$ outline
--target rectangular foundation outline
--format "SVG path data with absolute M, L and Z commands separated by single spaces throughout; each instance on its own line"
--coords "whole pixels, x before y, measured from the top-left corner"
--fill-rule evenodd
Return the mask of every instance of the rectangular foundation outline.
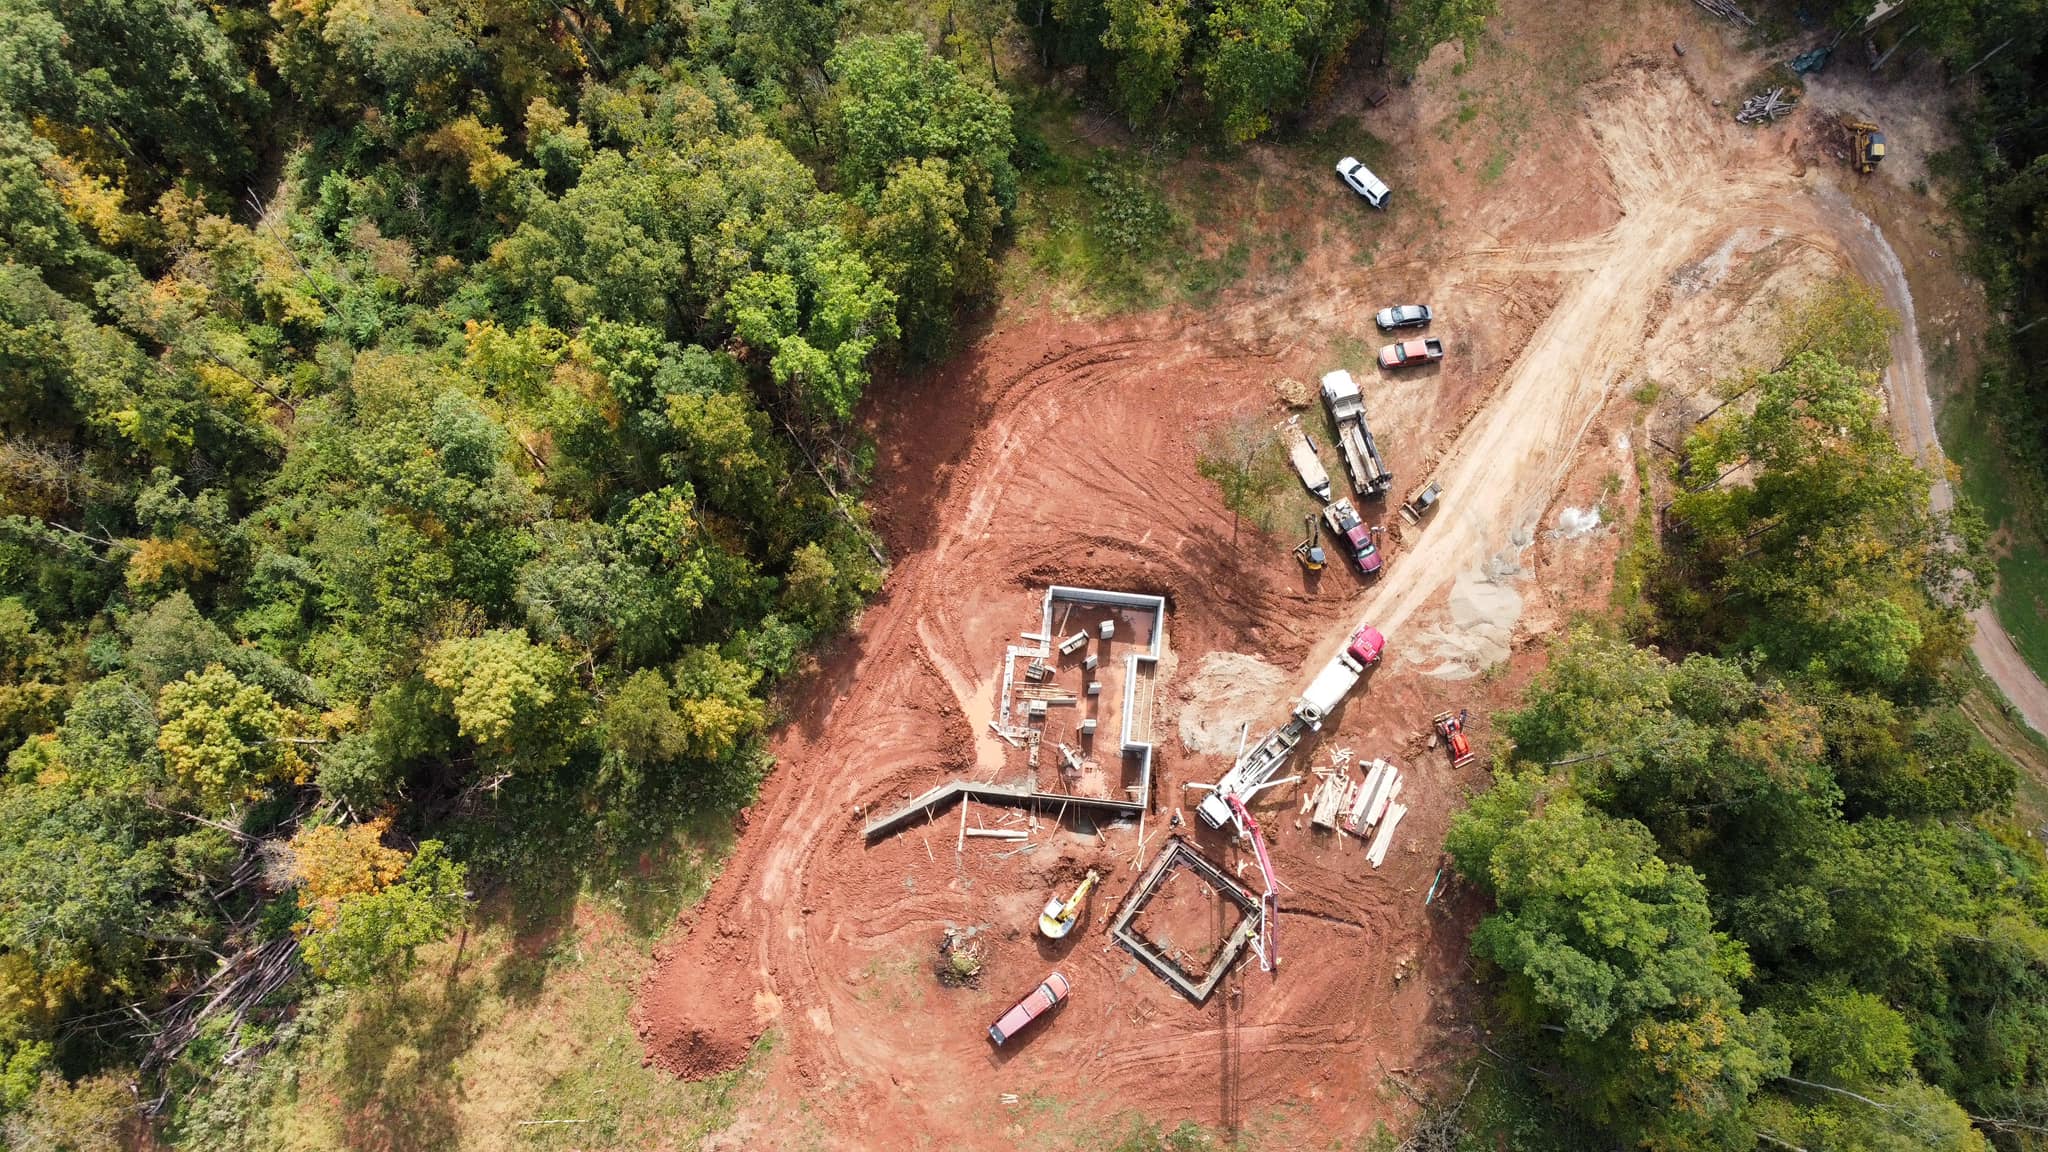
M 1147 870 L 1109 926 L 1109 935 L 1175 989 L 1197 1005 L 1203 1004 L 1235 964 L 1257 930 L 1264 914 L 1260 901 L 1184 840 L 1173 836 Z M 1172 869 L 1186 866 L 1239 907 L 1244 915 L 1218 952 L 1206 978 L 1198 984 L 1129 929 Z

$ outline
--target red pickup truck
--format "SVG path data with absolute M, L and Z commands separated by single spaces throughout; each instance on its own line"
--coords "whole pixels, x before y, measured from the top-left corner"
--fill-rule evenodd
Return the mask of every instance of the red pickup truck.
M 1022 1031 L 1035 1019 L 1065 1000 L 1070 993 L 1070 983 L 1061 973 L 1054 971 L 1035 989 L 1021 1000 L 989 1028 L 991 1041 L 999 1046 Z
M 1383 347 L 1379 354 L 1379 361 L 1382 367 L 1393 368 L 1416 365 L 1440 360 L 1445 355 L 1441 339 L 1430 337 L 1399 342 Z
M 1374 543 L 1372 530 L 1360 517 L 1349 498 L 1341 498 L 1325 507 L 1324 516 L 1333 533 L 1346 543 L 1361 574 L 1369 577 L 1378 575 L 1383 565 L 1383 559 Z

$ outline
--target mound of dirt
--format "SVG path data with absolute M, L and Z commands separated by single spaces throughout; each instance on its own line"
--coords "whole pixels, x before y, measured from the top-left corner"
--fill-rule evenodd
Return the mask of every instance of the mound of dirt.
M 1178 730 L 1183 747 L 1191 752 L 1232 756 L 1238 749 L 1240 724 L 1249 719 L 1256 725 L 1272 714 L 1290 686 L 1291 673 L 1252 656 L 1229 652 L 1212 652 L 1205 657 L 1183 688 Z
M 1521 595 L 1506 583 L 1484 578 L 1477 572 L 1466 572 L 1456 580 L 1449 598 L 1449 621 L 1430 630 L 1424 637 L 1426 656 L 1439 662 L 1427 674 L 1442 679 L 1467 679 L 1508 658 L 1515 625 L 1522 615 L 1523 603 Z
M 636 1009 L 634 1024 L 653 1061 L 684 1080 L 698 1080 L 740 1067 L 766 1027 L 754 1003 L 747 997 L 712 993 L 701 984 L 690 982 L 652 984 Z M 714 950 L 722 952 L 720 968 L 745 968 L 746 953 L 736 946 Z M 728 945 L 736 943 L 728 925 L 716 937 Z M 657 960 L 665 965 L 671 957 L 659 956 Z

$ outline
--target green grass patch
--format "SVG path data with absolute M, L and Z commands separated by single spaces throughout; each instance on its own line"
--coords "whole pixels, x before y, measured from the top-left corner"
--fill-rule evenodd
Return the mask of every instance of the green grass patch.
M 2013 762 L 2019 770 L 2014 805 L 2019 821 L 2038 834 L 2048 827 L 2048 738 L 2032 730 L 1973 660 L 1956 674 L 1953 682 L 1962 690 L 1956 706 L 1994 748 Z
M 1225 1139 L 1192 1122 L 1183 1122 L 1169 1129 L 1155 1121 L 1141 1117 L 1125 1117 L 1107 1141 L 1097 1146 L 1105 1152 L 1226 1152 L 1244 1146 Z
M 1481 1064 L 1467 1097 L 1456 1113 L 1459 1152 L 1492 1152 L 1496 1149 L 1513 1149 L 1517 1152 L 1581 1152 L 1585 1149 L 1610 1147 L 1613 1141 L 1579 1125 L 1563 1113 L 1533 1074 L 1523 1069 L 1505 1069 L 1491 1062 Z
M 1638 508 L 1629 526 L 1625 542 L 1617 557 L 1614 579 L 1610 595 L 1610 604 L 1627 635 L 1640 635 L 1655 616 L 1647 596 L 1650 577 L 1659 562 L 1661 549 L 1656 530 L 1654 498 L 1649 461 L 1639 453 L 1636 459 L 1636 480 L 1638 492 Z
M 642 1064 L 643 1048 L 628 1020 L 634 997 L 651 966 L 651 945 L 683 906 L 701 899 L 730 845 L 729 825 L 713 821 L 679 831 L 622 876 L 589 875 L 572 895 L 527 908 L 509 891 L 486 897 L 463 935 L 425 948 L 410 975 L 382 986 L 316 994 L 260 1062 L 182 1100 L 169 1132 L 181 1148 L 321 1151 L 373 1146 L 393 1152 L 433 1149 L 638 1149 L 660 1146 L 688 1147 L 724 1127 L 758 1081 L 757 1064 L 774 1041 L 765 1036 L 747 1064 L 729 1074 L 690 1084 Z
M 2044 541 L 2029 494 L 2037 489 L 2007 463 L 1990 427 L 1991 417 L 1979 407 L 1974 392 L 1963 391 L 1944 404 L 1940 416 L 1940 436 L 1945 452 L 1958 469 L 1960 491 L 1993 528 L 1998 580 L 1992 603 L 1999 619 L 2028 665 L 2039 675 L 2048 679 L 2048 541 Z
M 1168 200 L 1159 174 L 1174 161 L 1156 149 L 1144 154 L 1094 146 L 1075 127 L 1080 108 L 1069 96 L 1041 91 L 1018 97 L 1016 121 L 1021 178 L 1015 221 L 1015 246 L 1005 269 L 1005 292 L 1028 298 L 1040 296 L 1049 285 L 1079 304 L 1106 311 L 1132 310 L 1155 304 L 1185 265 L 1199 260 L 1188 215 Z M 1215 292 L 1228 282 L 1229 263 L 1227 257 L 1196 271 L 1197 291 Z M 1206 190 L 1192 204 L 1195 216 L 1214 218 L 1219 210 Z

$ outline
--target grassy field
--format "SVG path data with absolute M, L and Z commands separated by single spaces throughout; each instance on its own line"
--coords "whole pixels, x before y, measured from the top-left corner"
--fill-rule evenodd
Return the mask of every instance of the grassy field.
M 1944 450 L 1959 470 L 1959 487 L 1995 530 L 1994 545 L 1998 560 L 1998 586 L 1993 600 L 1997 615 L 2034 672 L 2048 679 L 2048 545 L 2026 486 L 2014 482 L 1970 394 L 1966 391 L 1945 402 L 1940 415 L 1940 433 Z
M 1175 121 L 1141 139 L 1130 137 L 1118 121 L 1087 111 L 1071 96 L 1043 89 L 1011 92 L 1019 138 L 1020 192 L 1015 218 L 1015 242 L 1003 260 L 1002 298 L 1102 315 L 1184 303 L 1210 307 L 1221 293 L 1249 279 L 1268 288 L 1281 284 L 1307 258 L 1312 237 L 1304 235 L 1300 223 L 1317 204 L 1351 204 L 1341 195 L 1329 158 L 1349 153 L 1371 162 L 1386 155 L 1386 147 L 1349 116 L 1245 150 L 1196 139 L 1197 127 Z M 1361 266 L 1369 265 L 1381 235 L 1391 226 L 1385 214 L 1350 211 L 1328 217 Z
M 725 854 L 731 835 L 721 820 L 678 832 L 667 850 L 646 856 L 631 873 L 536 899 L 531 891 L 486 896 L 462 936 L 425 949 L 410 976 L 383 986 L 320 995 L 306 1005 L 290 1038 L 247 1075 L 224 1082 L 180 1115 L 180 1145 L 197 1148 L 259 1148 L 281 1152 L 372 1149 L 394 1152 L 477 1149 L 686 1149 L 724 1126 L 757 1082 L 760 1050 L 746 1067 L 710 1081 L 686 1084 L 642 1064 L 643 1050 L 628 1020 L 636 990 L 651 966 L 652 946 L 680 909 L 701 899 Z
M 1993 746 L 2013 761 L 2020 769 L 2015 805 L 2017 817 L 2038 835 L 2048 834 L 2048 739 L 2031 730 L 2012 711 L 1995 686 L 1974 666 L 1959 679 L 1966 690 L 1957 705 Z

